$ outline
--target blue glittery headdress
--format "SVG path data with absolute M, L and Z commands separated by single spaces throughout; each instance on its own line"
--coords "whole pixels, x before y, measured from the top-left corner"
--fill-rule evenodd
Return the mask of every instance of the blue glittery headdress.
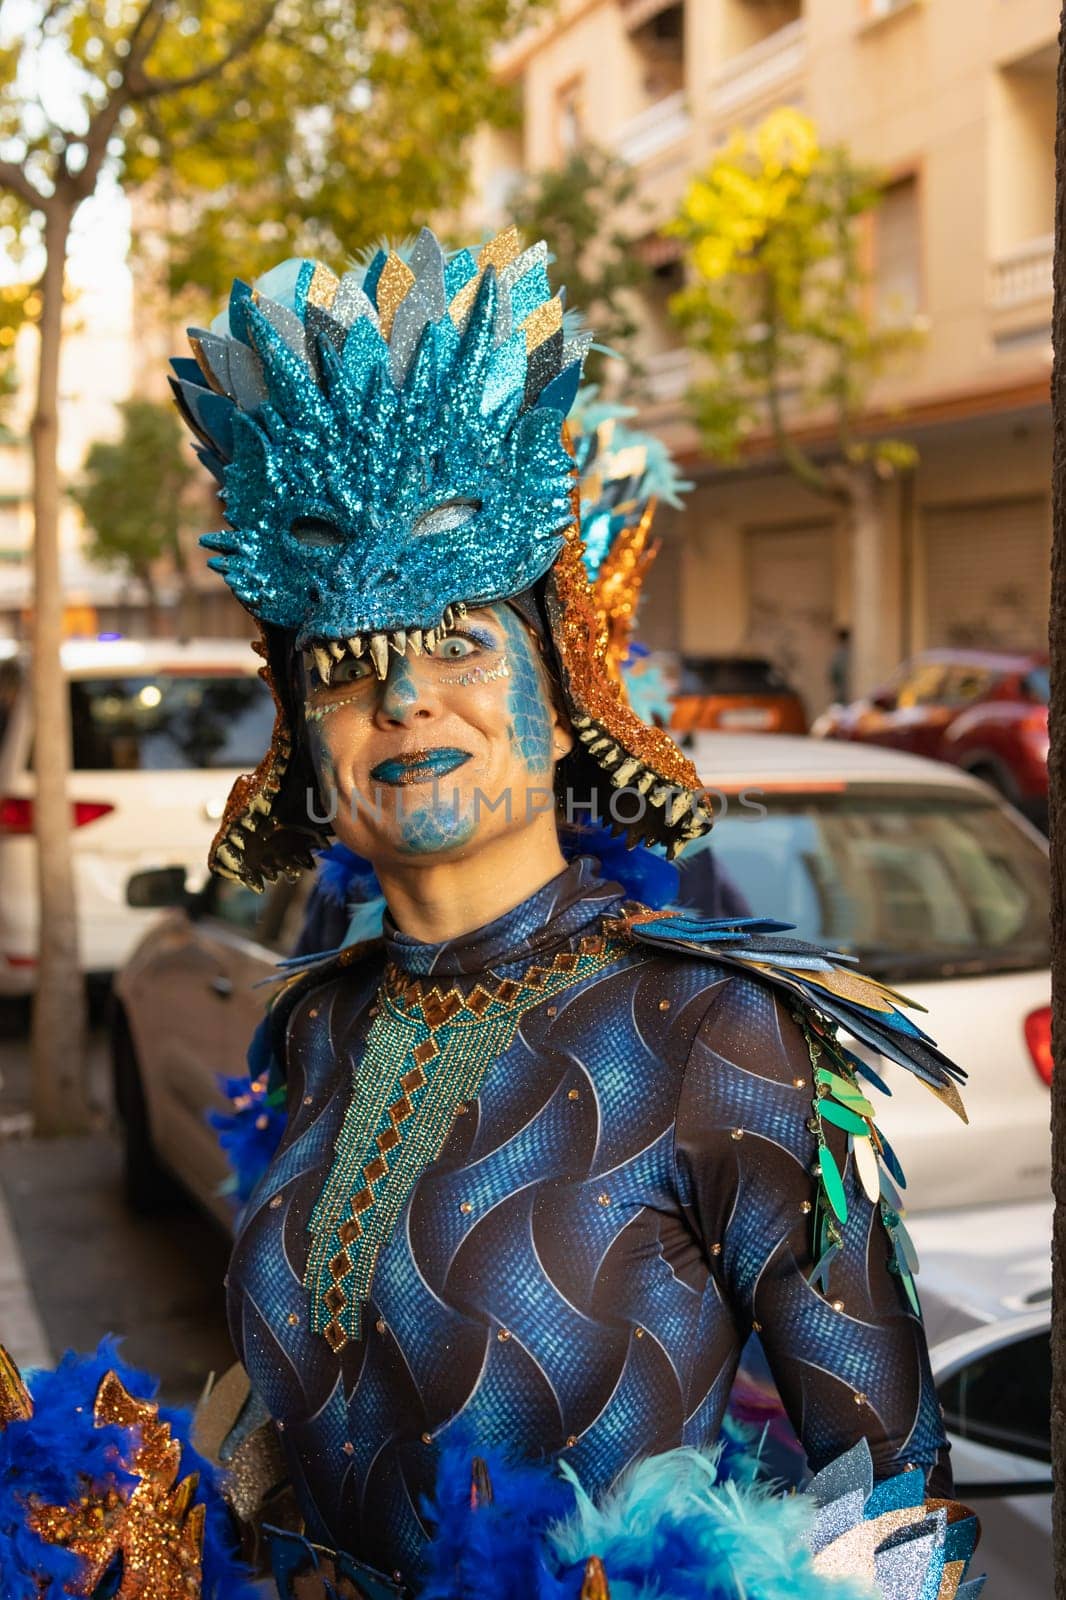
M 311 650 L 326 682 L 337 659 L 366 655 L 384 678 L 391 653 L 428 651 L 466 609 L 535 592 L 545 614 L 560 684 L 591 785 L 636 786 L 651 799 L 640 836 L 675 848 L 710 827 L 710 815 L 694 795 L 697 775 L 667 738 L 651 739 L 602 670 L 601 626 L 581 563 L 574 499 L 575 467 L 563 433 L 590 338 L 550 289 L 545 243 L 523 250 L 513 227 L 479 248 L 448 255 L 427 229 L 406 255 L 382 250 L 338 279 L 323 263 L 298 259 L 284 262 L 251 286 L 235 283 L 227 311 L 207 330 L 189 330 L 194 357 L 174 361 L 177 403 L 200 441 L 200 457 L 220 483 L 229 527 L 202 540 L 235 596 L 257 618 L 279 711 L 272 748 L 256 772 L 236 785 L 212 853 L 212 867 L 253 885 L 308 863 L 323 834 L 307 819 L 305 769 L 298 772 L 288 667 L 294 647 Z

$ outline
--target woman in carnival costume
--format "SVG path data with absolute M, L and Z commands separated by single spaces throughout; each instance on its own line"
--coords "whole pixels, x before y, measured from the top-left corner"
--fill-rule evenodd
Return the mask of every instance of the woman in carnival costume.
M 285 1107 L 281 1141 L 241 1212 L 228 1280 L 231 1331 L 245 1372 L 220 1384 L 201 1417 L 201 1442 L 231 1470 L 231 1498 L 247 1512 L 280 1475 L 269 1452 L 279 1444 L 299 1521 L 272 1536 L 274 1578 L 284 1597 L 535 1596 L 539 1600 L 973 1597 L 974 1518 L 956 1505 L 897 1192 L 898 1162 L 873 1125 L 874 1071 L 841 1043 L 838 1028 L 915 1074 L 957 1112 L 960 1073 L 901 1011 L 898 996 L 768 921 L 717 922 L 636 902 L 588 856 L 564 860 L 558 821 L 623 826 L 629 844 L 672 856 L 712 825 L 694 770 L 663 731 L 640 723 L 607 663 L 607 631 L 583 562 L 567 427 L 588 339 L 547 282 L 547 250 L 506 231 L 476 251 L 447 255 L 430 232 L 337 278 L 319 262 L 292 260 L 232 294 L 228 310 L 175 366 L 178 400 L 222 489 L 229 529 L 205 540 L 232 591 L 254 616 L 278 713 L 270 752 L 234 790 L 211 855 L 213 868 L 254 888 L 307 867 L 332 834 L 373 867 L 387 904 L 382 937 L 290 966 L 252 1047 L 252 1071 Z M 816 1477 L 805 1495 L 782 1499 L 724 1470 L 720 1428 L 741 1347 L 756 1329 Z

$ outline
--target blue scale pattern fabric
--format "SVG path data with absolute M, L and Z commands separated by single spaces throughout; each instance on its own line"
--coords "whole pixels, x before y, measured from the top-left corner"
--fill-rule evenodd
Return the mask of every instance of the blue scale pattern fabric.
M 413 1586 L 426 1548 L 427 1513 L 442 1452 L 459 1439 L 571 1464 L 590 1493 L 599 1494 L 636 1458 L 717 1439 L 740 1351 L 754 1325 L 813 1469 L 865 1436 L 880 1479 L 913 1462 L 929 1475 L 934 1494 L 950 1492 L 950 1475 L 922 1329 L 890 1267 L 891 1243 L 853 1173 L 845 1133 L 826 1129 L 846 1186 L 849 1217 L 825 1293 L 809 1284 L 817 1138 L 811 1130 L 811 1060 L 794 1001 L 711 950 L 703 956 L 633 939 L 617 963 L 525 1012 L 510 1044 L 488 1067 L 476 1103 L 456 1118 L 437 1159 L 423 1170 L 379 1256 L 361 1337 L 335 1352 L 312 1330 L 305 1278 L 309 1218 L 329 1170 L 386 959 L 405 974 L 465 993 L 576 948 L 623 910 L 623 896 L 583 858 L 507 917 L 464 939 L 430 947 L 386 927 L 384 945 L 306 985 L 274 1032 L 287 1083 L 288 1121 L 281 1145 L 242 1213 L 228 1282 L 234 1344 L 279 1426 L 313 1537 Z

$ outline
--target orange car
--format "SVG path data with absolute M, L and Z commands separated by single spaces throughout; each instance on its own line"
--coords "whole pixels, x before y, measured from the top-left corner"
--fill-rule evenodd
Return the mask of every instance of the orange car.
M 717 657 L 685 657 L 681 660 L 677 689 L 672 698 L 671 730 L 677 735 L 705 731 L 806 734 L 807 718 L 801 698 L 769 659 L 762 657 L 721 656 Z

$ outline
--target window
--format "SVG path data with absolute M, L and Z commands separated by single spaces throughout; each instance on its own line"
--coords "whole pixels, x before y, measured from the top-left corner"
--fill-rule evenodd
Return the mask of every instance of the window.
M 270 742 L 274 708 L 269 690 L 257 677 L 241 675 L 184 675 L 163 673 L 70 680 L 70 697 L 74 770 L 123 771 L 253 768 Z
M 989 692 L 995 681 L 995 676 L 991 671 L 977 667 L 959 665 L 951 668 L 947 671 L 942 689 L 939 697 L 944 704 L 952 706 L 962 706 Z
M 1044 1331 L 985 1352 L 942 1383 L 939 1388 L 946 1428 L 963 1439 L 1051 1464 L 1050 1433 L 1051 1387 L 1050 1336 Z
M 901 709 L 940 703 L 945 679 L 945 667 L 939 662 L 921 662 L 908 669 L 899 682 L 895 692 L 895 706 Z
M 684 4 L 658 6 L 651 16 L 637 26 L 629 24 L 632 43 L 640 59 L 643 91 L 650 106 L 684 88 Z
M 213 878 L 205 891 L 202 912 L 224 923 L 270 949 L 288 954 L 299 932 L 313 878 L 312 874 L 304 874 L 295 883 L 282 877 L 263 894 L 258 894 L 245 886 L 227 879 Z
M 701 859 L 705 849 L 753 915 L 776 916 L 795 925 L 798 937 L 854 954 L 864 969 L 889 983 L 966 973 L 1040 969 L 1048 964 L 1049 885 L 1046 853 L 998 807 L 956 792 L 918 791 L 899 785 L 814 794 L 761 792 L 753 774 L 746 806 L 734 799 L 718 818 L 706 845 L 694 846 L 681 859 L 681 899 L 698 905 Z
M 873 218 L 874 240 L 874 278 L 877 314 L 880 321 L 887 326 L 905 326 L 911 323 L 922 308 L 921 242 L 919 196 L 917 178 L 909 176 L 887 186 Z
M 555 103 L 555 134 L 557 150 L 560 157 L 564 158 L 581 145 L 584 138 L 584 80 L 578 77 L 568 81 L 556 90 Z

